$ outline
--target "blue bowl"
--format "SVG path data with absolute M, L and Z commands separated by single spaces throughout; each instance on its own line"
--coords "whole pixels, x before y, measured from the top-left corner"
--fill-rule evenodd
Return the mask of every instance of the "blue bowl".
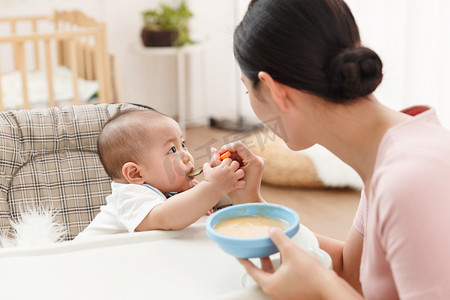
M 206 222 L 206 232 L 209 238 L 214 241 L 227 253 L 238 258 L 249 258 L 266 257 L 279 251 L 269 237 L 247 238 L 240 238 L 232 237 L 218 233 L 214 228 L 216 224 L 226 219 L 234 217 L 260 215 L 280 219 L 285 221 L 290 225 L 288 229 L 284 230 L 285 234 L 290 237 L 294 236 L 299 230 L 300 219 L 298 214 L 293 210 L 287 207 L 281 205 L 265 203 L 248 203 L 228 207 L 220 210 L 209 216 Z

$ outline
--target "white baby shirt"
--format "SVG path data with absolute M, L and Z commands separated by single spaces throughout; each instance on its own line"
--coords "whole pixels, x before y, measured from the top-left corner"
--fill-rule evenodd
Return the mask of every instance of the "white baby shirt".
M 112 192 L 106 199 L 107 204 L 100 208 L 100 213 L 94 219 L 75 239 L 100 235 L 128 232 L 134 232 L 135 229 L 155 206 L 165 201 L 166 199 L 163 194 L 153 187 L 133 184 L 124 184 L 111 182 Z

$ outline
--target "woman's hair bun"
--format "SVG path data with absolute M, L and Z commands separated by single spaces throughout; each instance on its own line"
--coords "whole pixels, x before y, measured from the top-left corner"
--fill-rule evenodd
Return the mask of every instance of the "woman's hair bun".
M 326 69 L 330 84 L 329 97 L 341 102 L 365 96 L 373 92 L 381 82 L 383 77 L 382 70 L 382 61 L 376 53 L 370 49 L 365 47 L 351 47 L 345 49 L 330 59 L 329 63 Z

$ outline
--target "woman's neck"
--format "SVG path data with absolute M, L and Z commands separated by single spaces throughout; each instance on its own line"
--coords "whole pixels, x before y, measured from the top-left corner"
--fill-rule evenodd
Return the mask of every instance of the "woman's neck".
M 323 120 L 324 122 L 321 127 L 322 133 L 319 143 L 331 151 L 358 172 L 367 188 L 370 182 L 374 168 L 379 146 L 383 137 L 388 129 L 410 118 L 408 115 L 390 109 L 378 102 L 373 96 L 367 99 L 359 99 L 353 103 L 344 105 L 340 104 L 336 104 L 334 108 L 327 110 L 327 115 Z

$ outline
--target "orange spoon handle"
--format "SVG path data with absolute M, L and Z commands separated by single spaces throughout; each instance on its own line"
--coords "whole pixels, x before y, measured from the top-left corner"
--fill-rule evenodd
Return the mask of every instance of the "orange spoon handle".
M 225 151 L 220 153 L 220 160 L 222 161 L 226 159 L 227 158 L 231 157 L 231 152 L 228 150 Z

